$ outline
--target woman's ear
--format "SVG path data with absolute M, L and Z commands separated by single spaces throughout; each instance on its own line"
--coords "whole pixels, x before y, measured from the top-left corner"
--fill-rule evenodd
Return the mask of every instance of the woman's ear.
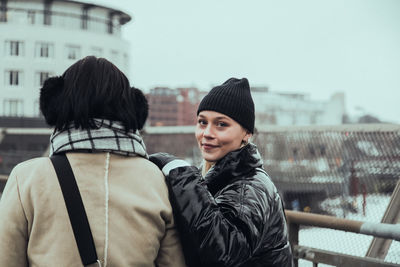
M 249 141 L 252 136 L 252 134 L 248 131 L 246 129 L 246 133 L 242 140 L 242 143 L 246 144 L 250 142 Z
M 49 78 L 44 82 L 43 86 L 40 90 L 40 97 L 39 99 L 40 109 L 45 118 L 47 124 L 51 126 L 55 126 L 58 116 L 58 112 L 60 104 L 59 102 L 59 98 L 63 90 L 64 84 L 64 79 L 60 76 L 56 76 L 58 77 L 53 77 Z

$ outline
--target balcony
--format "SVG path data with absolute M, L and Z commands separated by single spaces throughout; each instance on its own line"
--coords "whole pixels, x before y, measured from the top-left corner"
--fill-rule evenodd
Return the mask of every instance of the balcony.
M 17 25 L 38 25 L 46 27 L 52 27 L 71 30 L 79 30 L 102 34 L 109 34 L 117 37 L 121 37 L 121 24 L 125 23 L 122 17 L 118 19 L 110 14 L 110 18 L 104 19 L 97 18 L 86 15 L 81 15 L 69 13 L 33 9 L 17 8 L 9 8 L 5 9 L 3 7 L 0 11 L 0 25 L 6 23 Z

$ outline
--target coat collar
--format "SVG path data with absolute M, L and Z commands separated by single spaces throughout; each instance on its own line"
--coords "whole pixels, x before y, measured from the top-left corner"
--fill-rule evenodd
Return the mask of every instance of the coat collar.
M 205 181 L 210 191 L 213 195 L 233 180 L 242 177 L 247 176 L 251 176 L 255 169 L 262 167 L 263 162 L 255 144 L 250 143 L 245 146 L 237 150 L 232 151 L 227 154 L 214 165 L 208 172 L 205 177 Z

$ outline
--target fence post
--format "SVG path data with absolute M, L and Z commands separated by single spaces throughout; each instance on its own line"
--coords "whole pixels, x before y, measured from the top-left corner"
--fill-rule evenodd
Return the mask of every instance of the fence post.
M 299 237 L 298 239 L 299 233 L 299 225 L 295 223 L 291 223 L 289 219 L 288 223 L 289 229 L 289 240 L 291 247 L 292 250 L 294 263 L 295 267 L 298 267 L 298 259 L 297 254 L 295 255 L 296 251 L 295 253 L 294 249 L 297 246 L 299 242 Z
M 384 223 L 396 224 L 400 219 L 400 179 L 399 179 L 393 192 L 391 198 L 381 222 Z M 384 259 L 386 256 L 392 242 L 392 239 L 386 239 L 374 237 L 366 254 L 367 257 L 371 257 L 375 258 Z

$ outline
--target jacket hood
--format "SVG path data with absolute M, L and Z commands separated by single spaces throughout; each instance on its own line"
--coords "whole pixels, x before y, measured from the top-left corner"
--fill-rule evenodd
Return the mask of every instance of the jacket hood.
M 214 165 L 205 176 L 205 181 L 210 191 L 213 195 L 217 192 L 227 184 L 231 182 L 237 178 L 242 178 L 245 176 L 252 176 L 256 170 L 256 168 L 261 168 L 263 163 L 262 159 L 255 144 L 249 143 L 243 147 L 236 150 L 232 151 L 227 154 Z

